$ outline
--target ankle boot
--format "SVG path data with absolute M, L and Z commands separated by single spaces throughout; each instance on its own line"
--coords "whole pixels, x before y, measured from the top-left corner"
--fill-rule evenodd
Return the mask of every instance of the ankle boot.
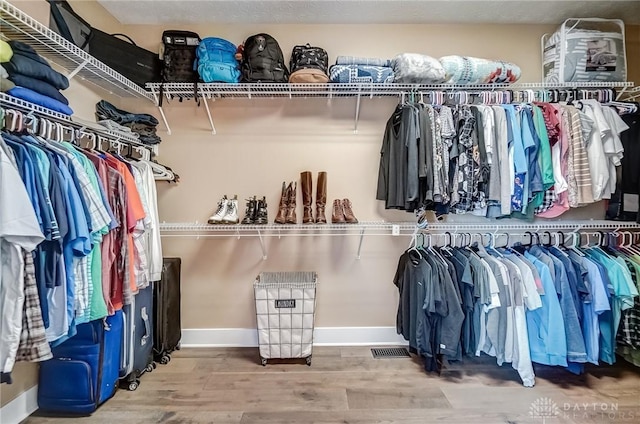
M 324 224 L 327 222 L 325 214 L 326 197 L 327 181 L 327 172 L 319 172 L 317 177 L 316 198 L 316 217 L 315 222 L 318 224 Z
M 222 220 L 222 223 L 227 224 L 238 224 L 239 220 L 238 213 L 238 204 L 237 195 L 234 195 L 234 198 L 227 201 L 227 208 L 226 213 Z
M 343 206 L 344 216 L 346 223 L 358 223 L 358 221 L 353 212 L 352 209 L 351 201 L 348 199 L 343 199 L 342 204 Z
M 281 197 L 277 214 L 274 223 L 285 224 L 286 218 L 285 220 L 288 197 L 288 190 L 284 181 L 282 185 Z
M 257 204 L 255 195 L 253 198 L 247 200 L 245 215 L 241 223 L 244 224 L 253 224 L 256 222 Z
M 266 197 L 265 199 L 264 195 L 262 199 L 257 201 L 256 212 L 255 224 L 264 225 L 268 223 L 268 215 Z
M 341 200 L 337 199 L 333 201 L 332 216 L 332 223 L 343 224 L 345 223 L 345 219 L 343 207 Z
M 303 213 L 302 224 L 309 224 L 314 222 L 312 214 L 312 176 L 311 172 L 306 171 L 301 173 L 301 189 L 302 193 Z
M 286 209 L 285 220 L 287 224 L 297 224 L 296 209 L 297 187 L 297 182 L 291 182 L 287 189 L 288 193 Z
M 228 202 L 227 196 L 225 194 L 220 200 L 217 207 L 217 211 L 209 217 L 208 222 L 210 224 L 218 224 L 222 223 L 223 219 L 227 212 Z

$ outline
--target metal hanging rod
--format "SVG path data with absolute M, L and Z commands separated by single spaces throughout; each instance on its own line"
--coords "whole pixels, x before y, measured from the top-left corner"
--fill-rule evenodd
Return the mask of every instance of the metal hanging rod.
M 83 133 L 93 134 L 119 144 L 130 145 L 140 149 L 152 151 L 152 147 L 141 143 L 132 135 L 107 129 L 101 130 L 94 127 L 88 127 L 80 123 L 74 121 L 68 116 L 25 101 L 0 92 L 0 106 L 4 109 L 12 109 L 24 114 L 25 116 L 34 115 L 48 121 L 60 124 L 69 129 L 77 130 Z

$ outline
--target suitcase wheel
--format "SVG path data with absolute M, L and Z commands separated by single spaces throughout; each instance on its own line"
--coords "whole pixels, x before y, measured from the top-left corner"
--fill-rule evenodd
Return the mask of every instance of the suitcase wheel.
M 171 359 L 172 358 L 168 355 L 163 355 L 160 360 L 160 363 L 164 365 L 168 364 Z
M 267 359 L 262 357 L 260 358 L 261 360 L 261 364 L 262 366 L 266 366 L 267 364 Z
M 146 368 L 145 367 L 145 372 L 149 373 L 153 371 L 156 368 L 155 363 L 151 363 L 153 364 L 148 364 Z
M 306 363 L 308 366 L 312 366 L 311 365 L 312 358 L 311 355 L 307 357 L 306 358 Z
M 129 384 L 127 388 L 130 391 L 135 391 L 139 386 L 139 380 L 137 380 L 129 382 Z

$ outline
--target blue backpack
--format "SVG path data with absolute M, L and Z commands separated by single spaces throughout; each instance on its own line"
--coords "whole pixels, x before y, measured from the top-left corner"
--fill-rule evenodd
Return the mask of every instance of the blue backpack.
M 197 69 L 201 79 L 206 83 L 213 82 L 238 83 L 240 78 L 240 73 L 239 64 L 235 57 L 236 47 L 233 43 L 223 39 L 214 37 L 208 37 L 201 40 L 196 52 L 196 57 Z

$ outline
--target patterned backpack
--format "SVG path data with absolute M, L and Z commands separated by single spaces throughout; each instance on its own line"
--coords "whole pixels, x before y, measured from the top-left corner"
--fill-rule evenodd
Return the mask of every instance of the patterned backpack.
M 293 48 L 290 63 L 291 74 L 289 78 L 289 82 L 294 83 L 326 83 L 330 80 L 327 74 L 328 66 L 328 54 L 323 48 L 317 47 L 313 47 L 309 44 L 304 45 L 297 45 Z

